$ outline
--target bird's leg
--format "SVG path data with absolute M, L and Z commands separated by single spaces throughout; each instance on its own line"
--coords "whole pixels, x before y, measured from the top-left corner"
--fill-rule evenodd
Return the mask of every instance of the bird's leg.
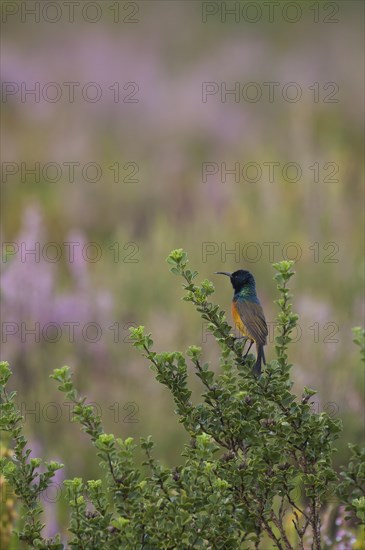
M 253 344 L 253 342 L 251 339 L 250 344 L 247 350 L 247 351 L 243 357 L 243 360 L 246 359 L 247 356 Z
M 241 339 L 245 339 L 242 349 L 242 356 L 247 342 L 248 340 L 247 336 L 241 335 L 243 336 L 238 337 L 234 337 L 234 341 L 241 340 Z M 243 358 L 244 360 L 244 357 Z

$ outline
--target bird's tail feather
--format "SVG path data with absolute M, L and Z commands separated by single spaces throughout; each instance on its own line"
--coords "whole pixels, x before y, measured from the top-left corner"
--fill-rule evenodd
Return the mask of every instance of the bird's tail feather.
M 257 345 L 257 359 L 253 369 L 253 373 L 257 376 L 261 376 L 261 365 L 262 361 L 266 366 L 266 361 L 263 346 L 261 345 Z

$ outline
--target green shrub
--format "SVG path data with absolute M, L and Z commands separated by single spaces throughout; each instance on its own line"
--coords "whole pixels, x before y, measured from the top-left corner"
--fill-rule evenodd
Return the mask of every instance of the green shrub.
M 175 249 L 167 259 L 173 273 L 183 277 L 186 301 L 191 302 L 206 321 L 220 347 L 219 375 L 203 360 L 201 348 L 193 345 L 185 352 L 155 353 L 151 336 L 141 327 L 130 330 L 134 345 L 147 359 L 159 382 L 168 387 L 175 403 L 177 417 L 189 434 L 190 442 L 183 451 L 181 464 L 172 469 L 162 466 L 153 456 L 153 443 L 149 437 L 139 443 L 146 457 L 142 465 L 138 465 L 134 452 L 136 445 L 132 438 L 122 439 L 104 432 L 102 424 L 93 407 L 76 392 L 68 366 L 55 370 L 52 378 L 59 383 L 59 388 L 74 405 L 73 417 L 90 436 L 104 473 L 100 479 L 87 481 L 77 478 L 64 482 L 70 507 L 69 538 L 64 544 L 73 549 L 121 548 L 125 549 L 242 548 L 327 548 L 321 522 L 330 502 L 347 506 L 353 527 L 364 523 L 364 451 L 353 446 L 353 459 L 339 477 L 332 465 L 334 443 L 341 429 L 340 421 L 332 419 L 325 413 L 315 414 L 311 407 L 311 398 L 316 392 L 306 387 L 299 398 L 293 394 L 288 349 L 298 317 L 292 311 L 288 283 L 293 274 L 291 262 L 275 263 L 279 310 L 275 348 L 276 358 L 269 363 L 259 380 L 252 373 L 253 355 L 242 361 L 243 341 L 235 338 L 222 310 L 208 299 L 214 292 L 213 284 L 206 279 L 199 286 L 194 283 L 197 273 L 187 269 L 188 260 L 185 252 Z M 1 429 L 9 432 L 13 453 L 1 458 L 1 471 L 22 505 L 19 539 L 33 548 L 52 549 L 64 548 L 60 535 L 51 540 L 42 537 L 42 508 L 39 497 L 49 486 L 56 471 L 62 464 L 29 457 L 31 452 L 23 433 L 23 420 L 14 402 L 15 392 L 9 393 L 6 388 L 11 372 L 6 362 L 0 367 Z M 188 361 L 192 365 L 204 388 L 201 401 L 194 404 L 188 384 Z M 364 331 L 356 328 L 355 341 L 364 347 Z

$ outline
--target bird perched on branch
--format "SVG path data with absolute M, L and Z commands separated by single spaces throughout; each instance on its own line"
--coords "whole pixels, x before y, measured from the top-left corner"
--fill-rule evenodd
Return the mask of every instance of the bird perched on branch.
M 255 279 L 250 272 L 243 270 L 239 270 L 232 273 L 226 272 L 215 272 L 229 277 L 234 290 L 231 309 L 234 322 L 236 326 L 243 336 L 250 340 L 250 345 L 244 357 L 245 358 L 249 352 L 253 343 L 256 343 L 257 355 L 257 359 L 253 371 L 255 375 L 260 376 L 262 362 L 266 364 L 264 348 L 267 342 L 268 329 L 262 307 L 256 293 Z

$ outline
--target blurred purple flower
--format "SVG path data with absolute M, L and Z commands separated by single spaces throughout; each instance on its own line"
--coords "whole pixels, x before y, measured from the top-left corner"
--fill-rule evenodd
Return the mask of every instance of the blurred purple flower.
M 18 328 L 16 337 L 9 335 L 4 341 L 4 351 L 8 360 L 15 360 L 18 354 L 30 349 L 37 341 L 36 337 L 22 337 L 21 323 L 25 323 L 27 330 L 34 329 L 35 323 L 39 323 L 42 343 L 42 330 L 50 322 L 61 328 L 63 334 L 69 336 L 68 323 L 75 323 L 73 330 L 74 342 L 83 345 L 82 330 L 87 323 L 96 323 L 101 326 L 105 326 L 110 318 L 112 307 L 112 300 L 108 292 L 95 290 L 90 279 L 87 263 L 81 254 L 85 243 L 83 235 L 71 232 L 67 241 L 79 243 L 74 248 L 74 254 L 69 264 L 69 269 L 72 280 L 72 289 L 61 293 L 57 292 L 57 264 L 48 261 L 44 254 L 24 254 L 25 250 L 34 250 L 37 245 L 41 250 L 46 241 L 39 208 L 31 205 L 26 211 L 23 225 L 16 240 L 19 251 L 5 267 L 1 280 L 2 305 L 1 310 L 3 323 L 15 323 Z M 95 343 L 97 348 L 92 351 L 104 352 L 105 348 L 102 339 Z

